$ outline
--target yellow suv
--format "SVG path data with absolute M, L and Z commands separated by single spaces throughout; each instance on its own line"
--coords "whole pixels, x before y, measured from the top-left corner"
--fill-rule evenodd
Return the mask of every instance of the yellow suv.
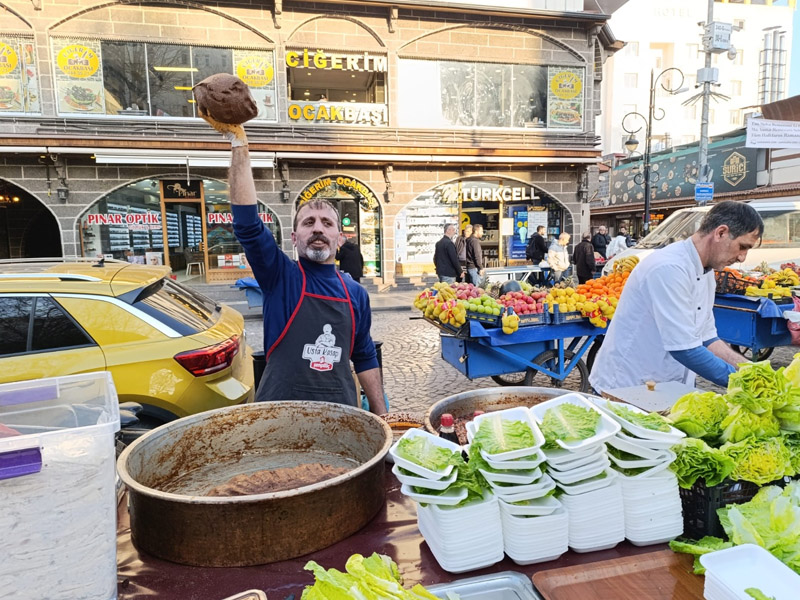
M 202 411 L 251 401 L 254 394 L 251 349 L 246 345 L 243 316 L 172 280 L 169 267 L 142 266 L 119 261 L 69 262 L 0 261 L 0 383 L 104 370 L 111 371 L 120 400 L 142 403 L 145 423 L 155 425 Z

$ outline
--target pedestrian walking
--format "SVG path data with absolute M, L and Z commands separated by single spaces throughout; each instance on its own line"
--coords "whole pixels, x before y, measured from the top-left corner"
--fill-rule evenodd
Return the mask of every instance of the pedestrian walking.
M 544 225 L 539 225 L 530 239 L 526 248 L 526 257 L 534 265 L 538 266 L 545 257 L 548 251 L 546 239 L 544 238 L 545 229 Z M 536 276 L 536 283 L 542 285 L 545 279 L 542 270 Z
M 600 226 L 598 231 L 592 238 L 591 242 L 595 251 L 599 253 L 606 260 L 606 253 L 608 244 L 611 242 L 611 237 L 608 235 L 606 226 Z
M 573 254 L 573 261 L 580 285 L 593 278 L 594 271 L 596 266 L 593 246 L 591 242 L 591 233 L 587 232 L 582 235 L 582 240 L 575 248 Z
M 454 241 L 456 230 L 456 226 L 450 223 L 445 225 L 443 237 L 435 244 L 434 261 L 435 270 L 440 282 L 450 283 L 454 283 L 461 273 L 461 269 Z
M 467 241 L 471 236 L 473 231 L 473 227 L 471 224 L 467 224 L 464 228 L 462 234 L 457 237 L 455 244 L 461 269 L 460 280 L 466 280 L 467 276 L 466 267 L 466 253 Z
M 472 236 L 467 239 L 466 249 L 466 265 L 468 278 L 468 282 L 478 286 L 485 267 L 480 240 L 483 234 L 483 227 L 480 223 L 473 226 Z
M 359 246 L 349 238 L 346 238 L 345 242 L 337 251 L 336 258 L 339 262 L 340 271 L 347 273 L 358 283 L 363 275 L 364 261 Z
M 548 255 L 547 259 L 553 275 L 553 281 L 556 283 L 569 274 L 570 264 L 570 259 L 567 247 L 570 237 L 569 233 L 562 232 L 557 239 L 553 241 L 548 250 Z

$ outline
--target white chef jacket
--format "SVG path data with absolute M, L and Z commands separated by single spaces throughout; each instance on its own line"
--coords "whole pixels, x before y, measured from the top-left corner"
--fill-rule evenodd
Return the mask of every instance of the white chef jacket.
M 657 382 L 678 381 L 693 385 L 695 374 L 673 358 L 668 352 L 695 348 L 717 336 L 713 310 L 715 283 L 713 270 L 705 272 L 694 244 L 690 238 L 656 251 L 634 269 L 628 280 L 590 374 L 590 384 L 599 392 L 611 389 L 640 385 L 649 380 Z

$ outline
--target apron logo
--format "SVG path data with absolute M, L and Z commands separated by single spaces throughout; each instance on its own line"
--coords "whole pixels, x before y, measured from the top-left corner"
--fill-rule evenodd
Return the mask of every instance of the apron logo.
M 316 340 L 314 344 L 306 344 L 303 349 L 302 358 L 310 361 L 310 368 L 317 371 L 323 372 L 332 370 L 335 363 L 340 362 L 342 351 L 340 347 L 335 346 L 336 339 L 332 332 L 332 328 L 330 324 L 323 325 L 323 333 Z

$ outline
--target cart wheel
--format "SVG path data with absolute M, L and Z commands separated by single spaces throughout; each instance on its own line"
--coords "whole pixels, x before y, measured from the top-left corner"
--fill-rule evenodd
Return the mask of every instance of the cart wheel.
M 551 377 L 533 369 L 527 369 L 524 382 L 524 386 L 532 386 L 562 388 L 585 393 L 589 392 L 589 373 L 585 363 L 582 359 L 574 363 L 571 371 L 564 380 Z M 558 359 L 558 351 L 551 349 L 543 352 L 533 359 L 533 363 L 544 366 L 553 372 L 559 370 Z M 572 351 L 564 350 L 564 358 L 568 365 L 575 355 Z
M 525 385 L 525 378 L 526 374 L 524 370 L 519 372 L 509 373 L 495 376 L 491 376 L 491 379 L 501 386 L 520 386 Z
M 750 348 L 734 345 L 732 345 L 733 350 L 737 351 L 750 360 L 756 362 L 760 361 L 765 360 L 771 355 L 774 350 L 773 347 L 766 348 L 762 348 L 758 353 L 756 357 L 752 357 L 752 351 Z

